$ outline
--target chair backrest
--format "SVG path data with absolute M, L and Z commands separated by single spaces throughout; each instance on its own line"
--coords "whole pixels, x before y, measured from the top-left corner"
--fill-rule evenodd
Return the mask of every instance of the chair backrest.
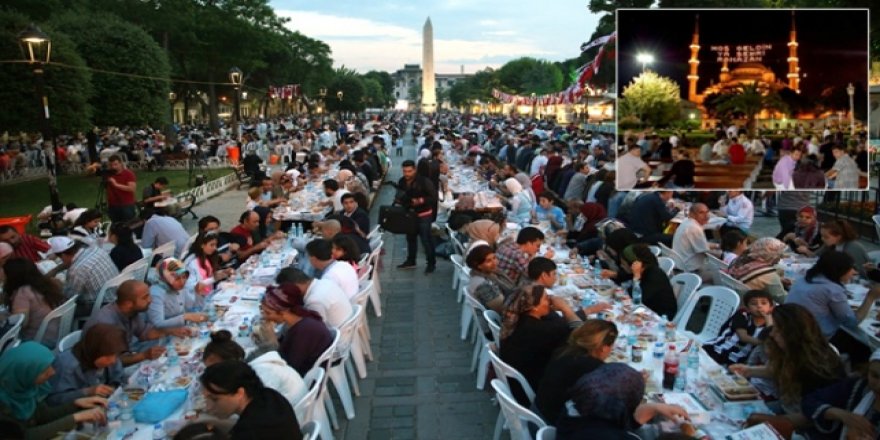
M 873 215 L 872 218 L 874 225 L 876 235 L 877 234 L 879 240 L 880 238 L 880 215 Z
M 707 341 L 717 336 L 719 331 L 723 325 L 733 314 L 738 308 L 740 304 L 740 297 L 736 292 L 729 288 L 722 286 L 709 286 L 701 289 L 695 294 L 692 297 L 686 306 L 678 323 L 678 329 L 684 331 L 697 305 L 701 299 L 707 297 L 711 298 L 711 303 L 703 327 L 696 335 L 697 340 L 702 343 Z
M 463 289 L 463 295 L 472 312 L 475 322 L 479 325 L 480 329 L 484 334 L 490 330 L 484 318 L 484 312 L 487 309 L 463 287 L 461 286 L 458 288 Z
M 517 370 L 502 360 L 498 353 L 498 347 L 496 343 L 487 343 L 486 347 L 495 372 L 496 377 L 502 381 L 509 389 L 511 380 L 516 381 L 523 389 L 530 403 L 533 404 L 536 396 L 536 394 L 529 384 L 526 378 Z
M 198 235 L 198 233 L 194 233 L 196 234 L 191 235 L 187 241 L 184 247 L 178 251 L 177 256 L 177 258 L 183 260 L 192 245 L 195 241 Z
M 324 381 L 326 373 L 323 367 L 316 365 L 302 378 L 307 391 L 294 406 L 294 411 L 301 427 L 303 427 L 314 420 L 314 405 L 323 405 L 322 399 L 319 399 Z
M 751 289 L 746 285 L 740 281 L 734 278 L 726 272 L 719 271 L 719 276 L 721 280 L 723 286 L 727 287 L 731 289 L 737 293 L 741 297 L 747 292 Z
M 353 303 L 351 316 L 338 326 L 339 340 L 336 346 L 336 351 L 333 357 L 334 360 L 343 359 L 348 357 L 352 341 L 355 336 L 358 324 L 360 323 L 361 315 L 364 311 L 364 307 Z
M 358 275 L 360 276 L 368 265 L 371 254 L 369 253 L 363 253 L 357 263 L 358 271 Z
M 498 342 L 500 339 L 500 333 L 501 325 L 502 321 L 500 315 L 496 311 L 489 309 L 483 310 L 483 316 L 490 331 L 493 337 L 493 341 Z
M 677 267 L 679 267 L 683 269 L 687 266 L 685 266 L 683 257 L 676 251 L 662 243 L 663 242 L 658 242 L 657 245 L 661 250 L 661 255 L 672 259 Z
M 144 280 L 144 279 L 149 268 L 150 258 L 144 257 L 129 265 L 124 268 L 119 274 L 124 274 L 129 273 L 132 275 L 131 279 L 140 280 Z
M 702 285 L 702 279 L 698 275 L 691 273 L 680 273 L 671 278 L 670 281 L 676 294 L 678 310 L 678 312 L 673 320 L 677 324 L 683 310 L 685 306 L 693 295 Z
M 463 278 L 470 275 L 470 269 L 464 262 L 464 258 L 460 255 L 456 254 L 450 256 L 450 259 L 459 271 L 461 277 Z
M 176 257 L 175 248 L 176 242 L 172 241 L 161 245 L 154 248 L 152 254 L 153 258 L 154 257 L 161 254 L 163 259 L 171 257 Z
M 369 238 L 370 249 L 373 250 L 382 246 L 383 245 L 383 241 L 381 236 L 376 236 L 370 239 Z
M 57 349 L 60 352 L 66 351 L 73 347 L 77 343 L 79 342 L 82 336 L 82 330 L 76 330 L 62 338 L 58 344 Z
M 105 304 L 111 301 L 115 301 L 116 296 L 115 296 L 117 288 L 124 282 L 133 279 L 135 279 L 134 272 L 123 272 L 107 281 L 100 289 L 97 294 L 91 311 L 89 316 L 94 316 L 101 308 Z
M 724 261 L 710 254 L 706 254 L 705 263 L 711 271 L 713 278 L 713 284 L 718 285 L 723 285 L 720 274 L 722 270 L 726 270 L 728 266 Z
M 653 245 L 651 245 L 650 244 L 649 249 L 651 252 L 655 257 L 659 257 L 661 254 L 661 248 L 657 246 Z
M 363 285 L 365 281 L 369 279 L 372 272 L 372 268 L 368 263 L 358 267 L 358 285 Z
M 75 311 L 78 295 L 74 295 L 61 305 L 45 316 L 41 323 L 35 336 L 34 341 L 42 343 L 45 345 L 54 347 L 55 343 L 63 338 L 70 333 Z M 44 340 L 48 325 L 55 320 L 59 320 L 57 339 L 51 344 L 46 344 Z
M 502 381 L 498 379 L 493 379 L 491 384 L 496 393 L 496 397 L 500 405 L 502 414 L 503 414 L 508 426 L 512 440 L 532 440 L 532 436 L 529 428 L 529 424 L 534 424 L 538 429 L 548 426 L 540 417 L 533 412 L 518 404 L 512 395 L 508 386 Z
M 330 360 L 332 359 L 341 338 L 341 333 L 338 329 L 332 328 L 330 330 L 334 336 L 333 340 L 329 346 L 325 350 L 316 360 L 312 368 L 322 367 L 326 369 L 330 368 Z
M 15 343 L 18 336 L 23 325 L 24 318 L 24 314 L 20 313 L 11 315 L 7 319 L 7 323 L 11 325 L 10 329 L 0 337 L 0 355 L 6 350 L 7 346 L 12 347 Z
M 369 298 L 369 296 L 374 285 L 372 280 L 367 279 L 359 282 L 359 291 L 355 296 L 351 298 L 351 303 L 356 304 L 364 308 L 366 307 L 366 304 Z
M 302 440 L 315 440 L 319 439 L 321 426 L 320 421 L 312 420 L 301 426 Z
M 668 257 L 657 257 L 659 267 L 665 272 L 667 276 L 672 276 L 672 273 L 675 267 L 675 263 L 674 260 Z
M 539 429 L 536 435 L 536 440 L 556 440 L 556 428 L 552 426 L 546 426 L 540 429 Z
M 380 225 L 375 225 L 369 232 L 366 239 L 371 240 L 377 236 L 381 236 L 380 227 Z

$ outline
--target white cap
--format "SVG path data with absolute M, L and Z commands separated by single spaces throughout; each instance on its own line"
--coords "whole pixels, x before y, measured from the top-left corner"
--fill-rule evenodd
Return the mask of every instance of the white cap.
M 13 254 L 14 250 L 12 246 L 5 242 L 0 242 L 0 258 L 3 258 L 12 254 Z
M 48 253 L 50 255 L 56 255 L 64 252 L 68 250 L 74 246 L 76 242 L 69 237 L 61 236 L 56 236 L 48 239 L 47 241 L 50 246 Z

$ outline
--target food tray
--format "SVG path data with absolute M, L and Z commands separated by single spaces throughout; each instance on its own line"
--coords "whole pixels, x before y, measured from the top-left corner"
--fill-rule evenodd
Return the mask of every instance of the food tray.
M 757 389 L 752 386 L 745 377 L 733 377 L 721 372 L 717 372 L 714 374 L 710 374 L 711 386 L 724 398 L 730 401 L 753 400 L 760 399 L 760 394 Z

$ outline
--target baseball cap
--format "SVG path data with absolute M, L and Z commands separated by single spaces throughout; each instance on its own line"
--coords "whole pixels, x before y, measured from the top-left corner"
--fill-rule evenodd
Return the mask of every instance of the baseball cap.
M 64 252 L 70 249 L 74 246 L 76 242 L 69 237 L 59 236 L 50 237 L 47 241 L 50 246 L 49 250 L 46 252 L 50 255 L 56 255 Z

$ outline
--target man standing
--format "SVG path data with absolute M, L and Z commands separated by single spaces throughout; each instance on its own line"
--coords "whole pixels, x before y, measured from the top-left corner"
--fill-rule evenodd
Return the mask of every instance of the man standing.
M 754 210 L 753 203 L 744 195 L 742 191 L 727 191 L 728 200 L 727 205 L 720 212 L 727 218 L 727 222 L 721 227 L 719 231 L 722 237 L 728 230 L 734 229 L 738 229 L 748 235 L 754 216 Z
M 131 170 L 127 169 L 119 156 L 114 154 L 109 157 L 109 164 L 113 174 L 107 177 L 106 181 L 108 212 L 108 216 L 112 222 L 123 222 L 132 220 L 136 217 L 135 196 L 137 183 L 135 174 Z
M 826 174 L 827 179 L 834 179 L 834 184 L 833 188 L 839 190 L 848 190 L 859 189 L 859 170 L 857 165 L 854 160 L 850 157 L 843 144 L 835 144 L 832 148 L 832 153 L 835 159 L 833 167 Z
M 417 218 L 417 232 L 407 235 L 407 256 L 406 261 L 397 267 L 401 269 L 407 269 L 416 267 L 417 247 L 417 238 L 420 239 L 425 250 L 427 261 L 426 274 L 433 273 L 436 265 L 435 248 L 431 228 L 437 192 L 433 184 L 425 177 L 416 175 L 416 166 L 412 160 L 406 160 L 401 164 L 403 176 L 397 184 L 398 192 L 394 202 L 412 210 Z
M 709 216 L 709 209 L 704 203 L 694 203 L 688 212 L 689 218 L 678 227 L 673 237 L 672 248 L 682 257 L 684 266 L 682 271 L 696 273 L 705 281 L 710 281 L 713 277 L 711 273 L 707 268 L 705 262 L 705 255 L 718 248 L 717 244 L 708 242 L 703 228 L 708 222 Z
M 617 186 L 618 190 L 633 189 L 642 180 L 646 180 L 651 174 L 651 167 L 641 159 L 641 148 L 630 139 L 627 142 L 627 153 L 619 156 L 617 162 Z M 639 177 L 638 172 L 644 173 L 642 178 Z

